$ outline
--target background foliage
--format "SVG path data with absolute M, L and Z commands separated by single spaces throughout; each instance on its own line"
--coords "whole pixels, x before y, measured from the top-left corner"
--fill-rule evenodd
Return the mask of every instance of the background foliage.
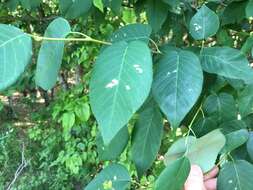
M 252 190 L 253 160 L 252 110 L 253 104 L 253 72 L 252 68 L 253 48 L 253 0 L 247 0 L 84 0 L 1 0 L 0 7 L 0 172 L 0 189 L 67 189 L 85 189 L 89 190 L 106 189 L 158 189 L 181 190 L 190 170 L 190 164 L 198 164 L 206 173 L 216 165 L 222 168 L 218 177 L 218 190 Z

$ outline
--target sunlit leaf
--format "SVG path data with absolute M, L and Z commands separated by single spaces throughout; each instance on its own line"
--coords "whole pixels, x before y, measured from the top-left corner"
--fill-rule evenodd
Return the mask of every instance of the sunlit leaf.
M 24 71 L 27 65 L 30 63 L 32 55 L 32 41 L 29 35 L 26 34 L 17 28 L 16 27 L 2 24 L 0 24 L 0 91 L 1 91 L 7 88 L 13 84 L 14 84 Z
M 52 88 L 56 83 L 59 71 L 61 66 L 64 50 L 64 42 L 62 41 L 48 41 L 46 40 L 42 42 L 42 44 L 39 53 L 37 64 L 35 80 L 36 80 L 36 84 L 45 90 L 48 90 Z M 65 38 L 70 32 L 71 31 L 69 23 L 65 19 L 61 18 L 58 18 L 51 22 L 46 31 L 44 35 L 45 37 L 54 38 Z
M 214 12 L 205 5 L 203 5 L 192 18 L 190 24 L 190 33 L 193 37 L 194 39 L 198 40 L 202 40 L 212 36 L 216 34 L 219 28 L 220 22 L 219 23 L 219 18 L 216 14 L 215 12 Z
M 135 41 L 128 43 L 124 41 L 116 43 L 102 51 L 96 62 L 92 75 L 90 85 L 90 95 L 91 107 L 99 125 L 104 142 L 108 144 L 123 126 L 129 121 L 132 116 L 144 102 L 150 91 L 152 80 L 152 62 L 150 50 L 144 42 L 139 41 Z

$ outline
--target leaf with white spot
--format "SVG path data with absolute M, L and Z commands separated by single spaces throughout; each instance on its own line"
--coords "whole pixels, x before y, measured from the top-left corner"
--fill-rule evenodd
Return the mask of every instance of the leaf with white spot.
M 17 80 L 24 71 L 26 66 L 30 63 L 32 55 L 32 41 L 30 37 L 17 28 L 16 27 L 2 24 L 0 24 L 0 91 L 4 90 L 16 82 Z
M 176 49 L 168 52 L 158 61 L 152 89 L 155 100 L 157 101 L 161 109 L 167 117 L 173 128 L 174 127 L 178 127 L 183 119 L 190 110 L 197 100 L 201 92 L 202 88 L 203 79 L 203 75 L 199 60 L 197 56 L 189 51 L 185 51 Z
M 152 79 L 152 60 L 150 51 L 147 45 L 143 42 L 139 41 L 135 41 L 128 43 L 124 41 L 115 43 L 102 51 L 97 60 L 92 75 L 90 85 L 90 95 L 91 107 L 96 118 L 105 144 L 108 144 L 118 132 L 130 119 L 143 103 L 148 96 L 151 87 Z
M 216 14 L 215 12 L 214 12 L 205 5 L 204 4 L 192 18 L 190 22 L 190 33 L 193 37 L 194 39 L 198 40 L 202 40 L 212 36 L 216 34 L 219 28 L 220 22 L 219 23 L 219 18 Z
M 104 190 L 108 189 L 123 190 L 128 189 L 130 185 L 131 179 L 129 174 L 125 167 L 119 164 L 112 164 L 103 169 L 84 189 L 85 190 Z
M 64 42 L 62 41 L 43 41 L 40 49 L 38 59 L 35 78 L 36 82 L 36 84 L 45 90 L 48 90 L 52 88 L 55 84 L 57 80 L 58 74 L 62 61 L 64 50 Z M 46 30 L 44 37 L 57 38 L 64 38 L 70 33 L 71 29 L 69 24 L 68 21 L 62 18 L 58 18 L 51 22 Z
M 209 48 L 204 48 L 200 55 L 201 59 L 201 62 L 203 70 L 209 73 L 218 74 L 218 75 L 234 79 L 240 79 L 244 81 L 244 82 L 248 84 L 253 82 L 253 69 L 249 66 L 249 62 L 247 59 L 239 50 L 227 47 L 211 47 Z
M 237 160 L 239 161 L 229 162 L 224 165 L 220 171 L 218 178 L 218 190 L 252 190 L 253 184 L 253 179 L 252 181 L 253 175 L 253 165 L 248 162 L 244 160 Z

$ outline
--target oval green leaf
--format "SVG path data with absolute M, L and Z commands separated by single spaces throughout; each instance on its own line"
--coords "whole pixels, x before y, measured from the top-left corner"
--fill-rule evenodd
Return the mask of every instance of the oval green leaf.
M 239 111 L 242 117 L 244 117 L 252 113 L 253 113 L 253 85 L 249 85 L 247 86 L 242 90 L 244 91 L 239 92 L 238 99 L 238 103 Z
M 123 41 L 123 40 L 127 42 L 139 40 L 147 43 L 149 42 L 149 38 L 151 34 L 152 30 L 150 26 L 146 24 L 129 24 L 119 29 L 115 32 L 113 34 L 110 38 L 110 41 L 114 43 L 116 42 Z
M 169 8 L 167 4 L 163 3 L 162 1 L 154 0 L 148 0 L 147 3 L 147 8 L 146 10 L 148 22 L 152 28 L 154 33 L 158 32 L 162 27 L 163 23 L 165 22 L 169 12 Z
M 203 75 L 202 71 L 198 57 L 194 54 L 188 51 L 178 50 L 173 50 L 168 52 L 158 61 L 156 71 L 154 78 L 153 89 L 152 89 L 155 100 L 157 101 L 162 111 L 164 112 L 172 126 L 173 127 L 178 127 L 183 119 L 190 110 L 197 100 L 201 92 L 202 88 L 203 79 Z
M 13 26 L 6 25 L 2 24 L 0 24 L 0 78 L 0 91 L 4 90 L 13 84 L 14 84 L 24 71 L 26 66 L 30 63 L 32 55 L 32 41 L 30 37 L 19 29 Z
M 128 188 L 129 188 L 131 179 L 127 170 L 126 169 L 126 168 L 119 164 L 112 164 L 103 169 L 84 189 L 85 190 L 101 190 L 112 189 L 119 190 L 117 189 L 124 190 Z
M 190 170 L 190 164 L 189 160 L 185 157 L 182 158 L 177 160 L 173 162 L 165 168 L 158 178 L 155 184 L 155 190 L 182 190 L 185 182 L 189 174 Z
M 247 142 L 247 150 L 248 154 L 252 161 L 253 159 L 253 132 L 250 132 L 249 134 L 249 138 Z
M 203 117 L 205 118 L 200 118 L 194 122 L 192 126 L 192 131 L 193 129 L 194 133 L 197 137 L 201 137 L 201 136 L 205 135 L 213 130 L 217 129 L 218 125 L 216 119 L 211 117 Z
M 90 95 L 91 107 L 99 125 L 103 139 L 105 144 L 108 144 L 118 132 L 130 119 L 143 103 L 148 96 L 151 87 L 152 79 L 152 60 L 150 51 L 147 45 L 143 42 L 139 41 L 135 41 L 128 43 L 124 41 L 116 43 L 102 51 L 96 62 L 92 75 L 90 85 Z
M 126 126 L 119 131 L 109 144 L 110 145 L 105 145 L 103 142 L 103 140 L 101 134 L 98 135 L 96 140 L 96 144 L 98 148 L 97 152 L 98 150 L 99 159 L 103 161 L 110 160 L 114 160 L 120 156 L 120 155 L 124 150 L 128 142 L 129 138 L 128 127 Z
M 247 127 L 246 123 L 242 120 L 241 120 L 233 119 L 235 120 L 227 121 L 226 121 L 220 125 L 219 126 L 219 127 L 221 130 L 224 135 L 225 133 L 225 135 L 230 133 L 236 131 L 243 129 L 246 129 Z
M 253 0 L 249 0 L 246 7 L 246 17 L 248 18 L 253 17 Z
M 134 162 L 137 169 L 138 175 L 140 177 L 145 173 L 147 169 L 149 169 L 156 157 L 160 147 L 162 138 L 163 130 L 163 119 L 159 109 L 152 99 L 151 101 L 144 106 L 140 113 L 139 118 L 134 128 L 132 142 L 132 159 Z
M 226 139 L 226 143 L 222 150 L 221 149 L 221 153 L 226 153 L 230 152 L 235 149 L 242 145 L 248 140 L 249 136 L 249 134 L 247 130 L 245 129 L 240 129 L 242 130 L 234 131 L 225 135 Z
M 181 138 L 179 139 L 170 146 L 172 147 L 170 147 L 165 155 L 165 159 L 164 161 L 165 165 L 169 165 L 170 164 L 174 161 L 181 157 L 183 157 L 187 149 L 188 149 L 193 145 L 195 144 L 197 139 L 196 138 L 192 136 L 188 136 L 187 138 Z
M 232 120 L 237 119 L 237 114 L 236 103 L 232 95 L 225 93 L 221 93 L 219 94 L 212 94 L 206 98 L 205 102 L 203 104 L 203 110 L 205 114 L 206 115 L 215 119 L 219 124 L 224 122 Z
M 165 155 L 165 164 L 168 165 L 175 159 L 182 157 L 185 154 L 189 159 L 191 163 L 191 164 L 195 164 L 200 166 L 202 168 L 203 172 L 207 172 L 213 168 L 215 164 L 218 155 L 221 150 L 225 144 L 226 140 L 224 135 L 221 133 L 219 129 L 217 129 L 200 138 L 196 139 L 193 137 L 189 136 L 188 138 L 186 137 L 181 139 L 177 141 L 170 147 L 168 151 Z
M 253 173 L 253 165 L 248 162 L 244 160 L 238 160 L 238 161 L 226 163 L 222 168 L 220 171 L 218 178 L 218 189 L 221 190 L 252 190 L 253 184 L 253 179 L 252 181 Z
M 215 164 L 218 154 L 225 144 L 226 140 L 224 135 L 221 133 L 219 129 L 217 129 L 198 139 L 197 138 L 196 144 L 193 144 L 189 149 L 189 153 L 188 151 L 187 156 L 190 160 L 192 165 L 193 164 L 199 165 L 204 173 L 207 172 L 213 168 Z
M 214 12 L 205 5 L 204 4 L 192 18 L 190 22 L 190 33 L 194 39 L 199 40 L 207 39 L 207 38 L 212 36 L 216 34 L 218 30 L 220 25 L 219 18 L 216 14 L 215 12 Z
M 116 13 L 116 14 L 120 14 L 120 12 L 122 5 L 122 1 L 124 0 L 103 0 L 104 5 L 107 7 L 112 8 L 110 9 Z
M 61 13 L 67 18 L 70 19 L 75 19 L 83 15 L 89 11 L 92 6 L 92 0 L 59 0 L 59 5 Z
M 234 79 L 240 79 L 244 81 L 246 83 L 252 83 L 253 81 L 253 70 L 249 67 L 249 62 L 243 54 L 238 50 L 232 48 L 226 47 L 212 47 L 208 48 L 204 48 L 201 52 L 200 56 L 203 69 L 204 70 L 209 73 L 213 73 L 222 76 Z
M 43 41 L 40 49 L 38 59 L 35 78 L 36 82 L 36 84 L 45 90 L 49 90 L 50 89 L 54 86 L 57 80 L 58 74 L 62 61 L 62 59 L 64 51 L 64 42 L 62 41 Z M 70 32 L 71 31 L 69 23 L 65 19 L 61 18 L 57 18 L 52 22 L 50 24 L 46 30 L 44 37 L 55 38 L 65 38 Z

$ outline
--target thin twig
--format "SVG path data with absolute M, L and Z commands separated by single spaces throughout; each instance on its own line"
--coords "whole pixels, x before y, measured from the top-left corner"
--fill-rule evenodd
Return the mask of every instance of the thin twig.
M 93 42 L 106 45 L 113 45 L 109 42 L 102 41 L 95 39 L 94 39 L 88 36 L 84 38 L 57 38 L 45 37 L 29 34 L 27 34 L 36 40 L 37 41 L 72 41 L 87 42 Z
M 18 177 L 19 177 L 23 170 L 23 169 L 27 167 L 28 163 L 26 159 L 25 158 L 25 146 L 23 142 L 22 147 L 22 152 L 21 159 L 21 163 L 18 167 L 16 171 L 13 179 L 6 189 L 7 190 L 11 190 L 11 189 L 13 185 L 16 181 Z

